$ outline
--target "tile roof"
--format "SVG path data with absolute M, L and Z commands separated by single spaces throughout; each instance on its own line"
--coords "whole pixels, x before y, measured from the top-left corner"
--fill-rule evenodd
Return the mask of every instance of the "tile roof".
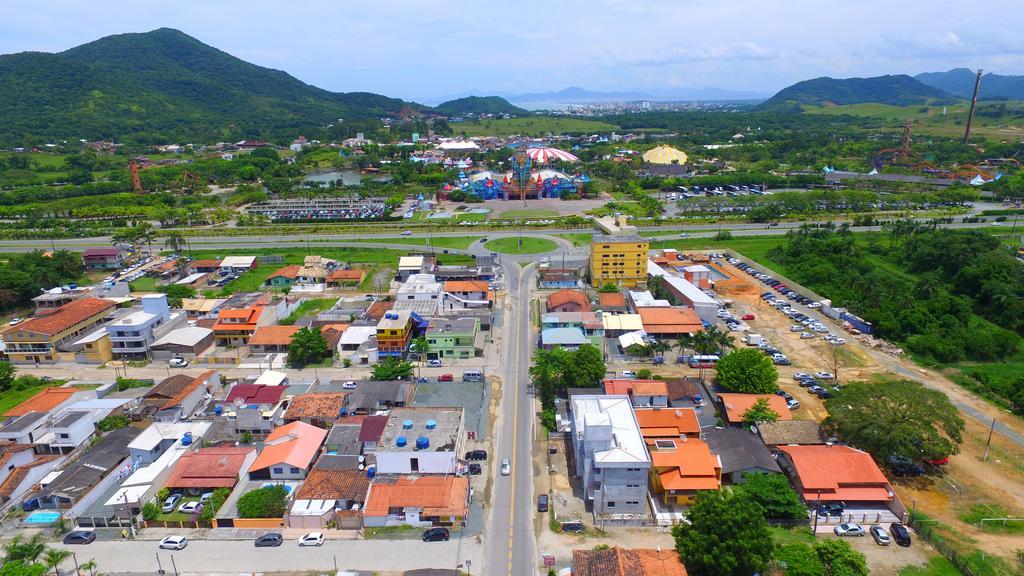
M 646 440 L 650 438 L 661 437 L 669 436 L 700 435 L 701 428 L 695 410 L 691 408 L 658 408 L 634 410 L 642 434 Z
M 626 302 L 625 295 L 619 292 L 615 292 L 613 293 L 599 293 L 598 298 L 600 308 L 615 307 L 626 307 Z
M 190 265 L 193 268 L 219 268 L 221 264 L 221 260 L 209 259 L 201 259 L 193 261 Z
M 255 447 L 235 446 L 198 448 L 188 451 L 179 458 L 165 484 L 169 488 L 230 488 L 234 486 L 247 457 L 255 451 Z
M 792 462 L 795 473 L 803 490 L 804 500 L 813 500 L 821 490 L 821 500 L 876 501 L 889 501 L 893 498 L 888 481 L 868 453 L 847 446 L 835 445 L 818 445 L 814 446 L 777 446 L 778 450 L 786 454 Z
M 248 343 L 249 346 L 286 346 L 290 344 L 293 336 L 300 330 L 300 326 L 280 325 L 264 325 L 256 328 Z
M 294 499 L 317 500 L 351 500 L 357 502 L 363 502 L 366 497 L 370 481 L 364 471 L 349 469 L 328 469 L 314 468 L 309 473 L 296 494 Z
M 73 301 L 58 308 L 53 312 L 45 316 L 31 318 L 17 326 L 18 331 L 39 333 L 52 336 L 113 308 L 117 305 L 113 301 L 97 298 L 85 297 Z
M 752 394 L 730 393 L 721 393 L 717 395 L 725 409 L 727 421 L 731 423 L 740 423 L 744 414 L 760 399 L 766 399 L 772 410 L 779 414 L 779 420 L 791 420 L 792 416 L 785 399 L 774 394 Z
M 629 395 L 634 393 L 634 387 L 638 385 L 650 384 L 655 385 L 659 384 L 664 385 L 664 382 L 655 380 L 625 379 L 606 379 L 602 381 L 606 393 L 612 395 Z M 667 394 L 667 389 L 661 392 L 661 394 Z
M 388 423 L 389 417 L 385 415 L 379 416 L 368 416 L 363 420 L 359 437 L 359 442 L 377 442 L 381 437 Z
M 649 334 L 659 334 L 694 333 L 699 332 L 702 328 L 701 320 L 693 310 L 688 309 L 657 307 L 645 307 L 637 309 L 645 330 Z
M 205 384 L 217 371 L 209 370 L 197 377 L 193 378 L 187 375 L 180 374 L 164 380 L 145 394 L 144 400 L 151 400 L 153 405 L 162 410 L 176 406 L 200 386 Z
M 454 280 L 444 281 L 444 290 L 447 292 L 489 292 L 489 285 L 487 281 L 481 280 L 466 280 L 462 281 Z
M 339 418 L 341 409 L 345 403 L 345 398 L 350 394 L 347 392 L 321 392 L 301 394 L 292 398 L 284 417 L 289 420 L 307 418 L 321 418 L 326 419 Z
M 293 280 L 298 277 L 301 266 L 297 265 L 288 265 L 278 269 L 267 277 L 267 280 L 278 277 L 282 277 Z
M 633 386 L 633 395 L 644 396 L 667 396 L 667 386 L 665 382 L 660 380 L 642 380 L 636 382 Z
M 546 308 L 549 310 L 568 303 L 576 303 L 584 310 L 590 310 L 590 304 L 586 295 L 579 291 L 567 289 L 563 289 L 553 293 L 546 298 Z
M 378 475 L 371 487 L 364 511 L 365 516 L 386 516 L 392 508 L 417 507 L 421 509 L 420 517 L 441 516 L 466 516 L 468 512 L 468 494 L 469 486 L 468 477 L 459 476 L 426 475 L 422 476 L 384 477 Z
M 0 485 L 0 499 L 5 501 L 14 496 L 14 492 L 29 474 L 32 468 L 36 467 L 61 457 L 59 454 L 47 454 L 43 455 L 36 455 L 33 461 L 27 464 L 16 467 L 12 470 Z
M 658 475 L 665 490 L 717 490 L 722 485 L 719 477 L 721 466 L 719 457 L 712 453 L 707 443 L 698 439 L 681 440 L 675 440 L 675 449 L 652 449 L 650 453 L 653 467 Z
M 389 311 L 394 307 L 395 303 L 394 301 L 377 300 L 367 308 L 365 313 L 367 317 L 375 320 L 379 320 Z
M 97 257 L 105 257 L 116 256 L 126 251 L 120 248 L 89 248 L 83 251 L 82 257 L 86 259 Z
M 687 572 L 676 551 L 670 548 L 662 550 L 650 549 L 625 549 L 617 546 L 609 549 L 599 550 L 573 550 L 572 576 L 687 576 Z
M 757 430 L 765 445 L 785 445 L 789 444 L 806 445 L 824 444 L 826 439 L 819 424 L 812 420 L 780 420 L 773 422 L 762 422 L 757 425 Z
M 224 402 L 226 404 L 231 404 L 237 401 L 243 404 L 275 404 L 280 401 L 286 387 L 257 384 L 237 384 L 231 389 Z
M 366 271 L 362 269 L 351 269 L 347 270 L 341 269 L 331 271 L 327 278 L 328 281 L 358 281 L 362 280 L 366 273 Z
M 3 416 L 22 416 L 31 412 L 45 413 L 49 412 L 66 401 L 79 390 L 75 388 L 54 387 L 50 387 L 42 390 L 31 397 L 5 412 Z
M 327 435 L 327 431 L 300 421 L 296 421 L 274 429 L 267 437 L 264 443 L 264 447 L 249 470 L 252 471 L 260 470 L 282 463 L 303 469 L 309 469 L 320 447 Z
M 712 428 L 706 432 L 704 438 L 713 451 L 718 454 L 722 464 L 723 472 L 727 474 L 757 468 L 773 472 L 781 472 L 781 468 L 758 437 L 752 432 L 743 428 Z
M 695 395 L 705 395 L 697 379 L 685 377 L 684 378 L 671 380 L 666 381 L 669 401 L 673 401 L 685 398 L 691 398 Z

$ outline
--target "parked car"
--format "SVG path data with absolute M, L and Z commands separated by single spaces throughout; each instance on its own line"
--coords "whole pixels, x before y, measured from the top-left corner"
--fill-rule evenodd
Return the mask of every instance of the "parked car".
M 791 410 L 799 409 L 800 405 L 799 401 L 793 398 L 788 398 L 786 401 L 787 407 Z
M 450 538 L 448 528 L 444 527 L 434 527 L 425 531 L 422 536 L 422 542 L 448 541 Z
M 30 512 L 38 509 L 42 506 L 39 497 L 34 497 L 24 501 L 22 504 L 22 510 L 26 512 Z
M 439 359 L 433 359 L 428 361 L 428 366 L 433 367 L 440 367 L 443 365 L 441 360 Z
M 893 454 L 886 458 L 886 463 L 894 475 L 902 477 L 911 477 L 922 476 L 925 472 L 924 468 L 919 464 L 905 457 Z
M 478 475 L 482 474 L 482 466 L 478 463 L 471 463 L 468 467 L 468 475 Z
M 810 375 L 806 373 L 802 372 L 797 372 L 793 374 L 792 379 L 798 381 L 803 380 L 810 377 Z
M 546 494 L 540 494 L 537 499 L 537 508 L 538 512 L 547 512 L 549 508 L 549 496 Z
M 168 366 L 174 368 L 183 368 L 188 367 L 189 363 L 186 359 L 182 358 L 173 358 L 169 360 Z
M 836 526 L 835 525 L 834 532 L 838 536 L 865 536 L 865 530 L 858 523 L 844 523 Z
M 800 337 L 802 339 L 811 339 L 815 338 L 815 334 L 810 332 L 801 332 Z
M 172 550 L 182 550 L 187 547 L 188 541 L 185 536 L 168 536 L 161 540 L 159 544 L 159 549 Z
M 889 529 L 892 538 L 896 543 L 896 544 L 902 547 L 909 547 L 912 542 L 909 530 L 901 523 L 891 523 Z
M 745 314 L 740 318 L 745 321 L 746 321 L 755 319 L 755 315 L 753 314 Z
M 881 546 L 889 546 L 891 543 L 891 539 L 888 532 L 882 526 L 876 525 L 870 528 L 871 535 L 877 544 Z
M 469 461 L 477 461 L 486 460 L 488 456 L 486 450 L 479 449 L 473 450 L 466 452 L 465 459 Z
M 268 533 L 257 538 L 254 543 L 255 547 L 275 547 L 280 546 L 283 542 L 283 536 L 278 533 Z
M 454 378 L 453 374 L 449 373 L 439 375 L 438 380 L 440 382 L 453 382 Z
M 584 527 L 582 522 L 576 521 L 569 521 L 565 522 L 561 522 L 560 525 L 561 531 L 564 533 L 580 533 L 584 532 Z
M 87 545 L 93 542 L 96 537 L 95 532 L 88 530 L 74 530 L 65 536 L 62 541 L 64 545 Z
M 162 513 L 172 513 L 175 509 L 182 498 L 182 494 L 171 494 L 164 502 L 161 509 Z
M 819 371 L 814 374 L 814 376 L 819 379 L 830 380 L 835 378 L 834 374 L 830 372 L 824 371 Z
M 205 505 L 210 501 L 211 501 L 213 496 L 213 492 L 206 492 L 201 495 L 201 496 L 199 500 L 199 503 Z
M 357 385 L 355 381 L 347 381 L 342 384 L 342 388 L 348 390 L 353 390 L 357 388 Z
M 508 458 L 504 458 L 501 462 L 500 471 L 501 475 L 505 476 L 509 476 L 511 473 L 511 467 L 510 462 Z
M 202 508 L 202 504 L 198 501 L 190 501 L 182 504 L 178 509 L 179 512 L 190 515 L 199 512 Z
M 322 546 L 324 542 L 324 537 L 323 533 L 317 532 L 310 532 L 301 537 L 298 543 L 299 547 L 314 546 Z
M 635 378 L 637 374 L 633 371 L 628 370 L 624 370 L 621 374 L 623 378 Z
M 818 516 L 826 516 L 841 517 L 845 511 L 845 504 L 842 502 L 831 502 L 820 504 L 818 510 Z

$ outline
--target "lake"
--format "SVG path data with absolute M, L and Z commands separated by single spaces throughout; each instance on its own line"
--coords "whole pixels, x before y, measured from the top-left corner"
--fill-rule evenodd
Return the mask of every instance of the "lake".
M 310 173 L 305 176 L 304 181 L 309 181 L 321 183 L 328 183 L 340 180 L 346 186 L 355 186 L 361 184 L 363 179 L 368 177 L 355 170 L 348 169 L 344 170 L 333 170 L 315 173 Z M 386 175 L 379 175 L 372 178 L 374 181 L 383 182 L 390 181 L 390 176 Z

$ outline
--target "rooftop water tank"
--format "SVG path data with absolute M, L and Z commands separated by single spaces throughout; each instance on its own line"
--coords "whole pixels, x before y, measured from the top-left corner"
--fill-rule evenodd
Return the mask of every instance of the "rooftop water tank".
M 398 436 L 396 439 L 396 446 L 399 447 L 405 447 L 407 444 L 407 438 L 404 436 Z
M 416 450 L 426 450 L 429 446 L 429 439 L 424 436 L 419 436 L 416 441 Z
M 375 477 L 375 466 L 371 466 L 366 469 L 367 478 L 372 479 Z
M 413 428 L 413 421 L 411 420 L 404 420 L 402 425 L 404 429 L 409 430 Z
M 437 424 L 435 420 L 432 419 L 427 421 L 425 425 L 427 430 L 432 430 L 436 428 Z
M 222 415 L 223 411 L 223 407 L 220 405 L 216 405 L 214 411 L 215 411 L 215 415 L 219 416 Z
M 183 446 L 188 446 L 192 444 L 193 440 L 192 433 L 190 432 L 185 432 L 182 437 L 181 442 Z

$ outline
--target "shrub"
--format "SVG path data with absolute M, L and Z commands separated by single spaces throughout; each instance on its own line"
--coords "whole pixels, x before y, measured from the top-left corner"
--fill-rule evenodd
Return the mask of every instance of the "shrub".
M 240 518 L 275 518 L 282 517 L 284 513 L 288 492 L 283 485 L 276 484 L 251 491 L 243 495 L 238 501 L 237 507 Z
M 147 502 L 142 509 L 142 514 L 145 521 L 153 520 L 157 517 L 159 513 L 159 509 L 155 503 L 151 502 Z

